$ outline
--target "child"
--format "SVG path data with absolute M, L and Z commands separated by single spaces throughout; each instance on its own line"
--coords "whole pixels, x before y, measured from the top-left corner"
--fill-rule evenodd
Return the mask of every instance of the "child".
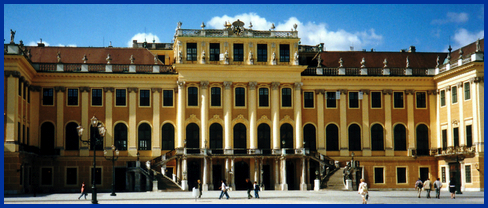
M 259 194 L 258 194 L 260 187 L 255 180 L 254 185 L 254 190 L 255 198 L 258 199 L 259 198 Z

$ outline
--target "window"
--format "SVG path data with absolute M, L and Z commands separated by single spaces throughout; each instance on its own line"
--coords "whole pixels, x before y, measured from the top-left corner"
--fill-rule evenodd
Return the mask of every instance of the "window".
M 465 179 L 466 183 L 470 183 L 472 182 L 471 179 L 471 165 L 465 165 Z
M 47 88 L 49 89 L 43 89 L 43 105 L 53 105 L 53 89 L 51 88 Z
M 304 148 L 308 149 L 311 151 L 315 151 L 316 149 L 316 130 L 315 126 L 311 124 L 308 124 L 304 126 L 303 133 Z
M 327 108 L 336 108 L 336 92 L 327 92 Z
M 289 47 L 290 48 L 288 44 L 280 44 L 280 49 L 279 47 L 280 53 L 280 62 L 289 62 L 290 60 L 290 51 Z
M 384 183 L 384 168 L 382 167 L 375 167 L 374 170 L 374 183 Z
M 221 106 L 221 88 L 219 87 L 212 87 L 211 90 L 211 106 Z
M 163 106 L 165 107 L 169 107 L 173 106 L 173 90 L 163 90 Z
M 23 82 L 19 80 L 18 84 L 19 82 L 18 89 L 18 95 L 21 96 L 22 96 L 22 84 Z
M 245 106 L 245 88 L 241 87 L 237 87 L 236 89 L 235 87 L 235 106 L 237 107 L 241 107 Z
M 281 148 L 293 148 L 293 128 L 290 124 L 286 123 L 284 123 L 280 128 L 280 136 Z
M 442 139 L 442 149 L 445 150 L 447 149 L 447 130 L 445 129 L 443 129 L 441 133 Z
M 66 125 L 66 129 L 65 148 L 67 150 L 78 150 L 79 148 L 79 138 L 77 130 L 78 124 L 74 122 L 71 122 Z
M 71 105 L 76 106 L 78 105 L 78 89 L 68 89 L 68 97 L 67 95 L 68 101 L 67 105 Z
M 426 125 L 422 124 L 418 125 L 416 130 L 417 142 L 417 155 L 420 156 L 428 156 L 430 152 L 429 147 L 429 146 L 428 127 Z
M 160 60 L 163 64 L 164 66 L 165 64 L 165 55 L 159 55 L 157 56 L 158 60 Z
M 384 140 L 383 127 L 379 124 L 374 124 L 371 128 L 371 144 L 373 152 L 375 150 L 380 151 L 384 150 Z
M 314 93 L 312 92 L 304 92 L 304 107 L 307 108 L 313 108 L 314 106 Z
M 268 124 L 263 123 L 258 126 L 258 149 L 261 149 L 269 152 L 270 154 L 271 145 L 270 147 L 271 141 L 270 132 L 270 128 Z M 262 152 L 265 154 L 267 153 Z
M 267 44 L 257 44 L 257 61 L 260 62 L 267 62 Z
M 17 132 L 18 133 L 17 138 L 19 144 L 21 144 L 22 143 L 21 138 L 21 124 L 19 121 L 17 127 L 18 127 Z
M 77 168 L 67 168 L 66 171 L 66 184 L 69 185 L 76 185 L 77 183 Z
M 116 101 L 115 105 L 118 106 L 126 106 L 126 89 L 116 89 Z
M 455 128 L 453 128 L 453 143 L 454 147 L 459 147 L 459 128 L 457 127 Z
M 361 149 L 361 131 L 360 127 L 356 124 L 351 124 L 348 130 L 349 140 L 349 150 L 352 151 L 360 151 Z
M 467 147 L 471 147 L 472 145 L 472 125 L 467 125 L 466 128 L 466 145 Z
M 424 92 L 416 92 L 416 100 L 417 108 L 426 108 L 426 93 Z
M 441 167 L 441 177 L 442 183 L 446 183 L 446 167 Z
M 219 123 L 213 123 L 210 127 L 209 135 L 210 139 L 210 149 L 219 149 L 219 150 L 223 148 L 222 143 L 223 128 L 222 127 Z M 259 132 L 259 127 L 258 130 Z
M 243 48 L 243 44 L 234 44 L 234 61 L 243 61 L 243 53 L 244 55 Z
M 453 105 L 455 103 L 457 103 L 457 87 L 455 86 L 453 86 L 451 90 L 452 100 Z
M 150 90 L 141 90 L 139 91 L 140 95 L 140 101 L 139 105 L 142 106 L 150 106 Z
M 138 129 L 138 139 L 139 141 L 138 150 L 151 150 L 151 128 L 149 124 L 145 123 L 144 123 L 140 125 Z
M 349 108 L 358 108 L 359 106 L 358 92 L 349 92 Z
M 102 104 L 102 89 L 92 89 L 92 106 L 101 106 Z
M 27 90 L 27 102 L 30 103 L 30 90 Z
M 245 124 L 239 123 L 235 125 L 233 129 L 234 135 L 233 134 L 234 144 L 234 149 L 243 150 L 245 150 L 247 147 L 247 141 L 246 136 L 247 132 Z
M 404 96 L 403 92 L 394 92 L 394 108 L 403 108 L 404 106 Z
M 406 129 L 404 125 L 399 124 L 394 127 L 394 150 L 397 151 L 406 151 Z
M 282 91 L 282 107 L 291 107 L 291 99 L 292 101 L 291 94 L 291 88 L 283 88 Z
M 194 123 L 190 123 L 186 128 L 186 142 L 187 140 L 186 147 L 189 148 L 194 149 L 198 149 L 198 153 L 200 150 L 197 148 L 200 148 L 200 140 L 199 131 L 200 133 L 199 127 L 198 125 Z
M 52 168 L 41 168 L 41 185 L 43 185 L 48 186 L 53 184 L 53 175 Z
M 259 107 L 268 107 L 269 105 L 269 89 L 267 88 L 259 88 Z
M 115 147 L 119 150 L 127 150 L 127 126 L 123 123 L 119 123 L 115 126 L 114 131 L 114 143 Z
M 188 90 L 188 106 L 198 106 L 198 88 L 196 87 L 189 87 Z
M 464 83 L 464 96 L 465 94 L 464 98 L 465 100 L 469 100 L 470 98 L 470 84 L 471 83 L 468 82 Z
M 168 123 L 167 123 L 163 125 L 162 130 L 162 150 L 173 150 L 174 148 L 174 144 L 175 130 L 172 124 Z
M 197 43 L 187 43 L 187 59 L 185 60 L 190 61 L 196 61 L 197 59 Z
M 29 87 L 25 86 L 23 88 L 23 98 L 25 101 L 26 98 L 26 94 L 28 93 L 26 93 L 28 88 Z
M 440 92 L 440 103 L 441 107 L 444 106 L 445 106 L 445 91 L 443 90 L 441 91 Z
M 218 43 L 210 43 L 210 55 L 209 60 L 212 61 L 219 61 L 220 49 L 220 44 Z
M 381 108 L 381 100 L 382 96 L 381 92 L 371 92 L 371 107 L 374 108 Z
M 97 168 L 93 169 L 93 167 L 91 167 L 91 174 L 92 172 L 91 177 L 90 184 L 94 185 L 92 184 L 93 182 L 93 177 L 95 177 L 95 182 L 97 185 L 101 185 L 102 184 L 101 179 L 102 181 L 102 175 L 101 171 L 102 172 L 101 168 Z M 96 171 L 93 171 L 94 169 Z M 87 188 L 86 186 L 85 188 Z
M 339 149 L 339 144 L 338 146 L 339 141 L 339 137 L 338 128 L 335 124 L 329 124 L 326 128 L 326 150 L 329 151 L 338 151 Z
M 25 125 L 22 125 L 22 144 L 23 144 L 27 143 L 25 141 L 26 136 L 25 138 L 26 135 L 25 134 Z
M 407 182 L 406 179 L 406 168 L 404 167 L 397 167 L 397 182 L 398 184 L 402 183 L 406 183 Z

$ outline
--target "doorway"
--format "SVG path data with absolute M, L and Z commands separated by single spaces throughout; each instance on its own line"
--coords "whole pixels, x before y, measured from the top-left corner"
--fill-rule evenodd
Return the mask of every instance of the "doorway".
M 216 165 L 212 165 L 212 171 L 213 175 L 212 178 L 214 190 L 220 190 L 219 187 L 221 186 L 222 174 L 222 165 L 218 164 Z
M 189 191 L 192 191 L 193 187 L 197 187 L 197 180 L 201 179 L 200 174 L 201 174 L 200 167 L 200 163 L 194 160 L 192 161 L 190 161 L 188 167 L 187 176 Z
M 449 167 L 450 177 L 449 181 L 454 180 L 455 180 L 456 188 L 456 194 L 462 194 L 461 189 L 461 175 L 460 166 L 459 162 L 454 162 L 456 163 L 449 163 Z
M 235 174 L 234 180 L 236 188 L 236 190 L 247 190 L 245 178 L 249 178 L 249 166 L 246 162 L 242 161 L 235 163 L 235 169 L 234 176 Z
M 295 190 L 297 189 L 295 185 L 295 177 L 297 168 L 295 166 L 293 161 L 286 161 L 286 182 L 288 185 L 288 190 Z
M 269 165 L 263 165 L 263 169 L 262 182 L 265 188 L 265 190 L 271 190 L 271 170 L 270 172 L 271 166 Z

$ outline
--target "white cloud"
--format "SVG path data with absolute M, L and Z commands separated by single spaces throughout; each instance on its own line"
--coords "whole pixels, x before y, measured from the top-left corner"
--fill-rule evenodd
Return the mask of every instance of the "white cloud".
M 469 16 L 468 14 L 463 12 L 459 13 L 452 12 L 448 12 L 445 19 L 436 19 L 431 22 L 433 24 L 438 24 L 457 23 L 463 23 L 468 21 L 469 20 Z
M 303 23 L 295 17 L 291 17 L 283 22 L 274 23 L 277 31 L 288 31 L 292 30 L 294 24 L 298 24 L 298 34 L 301 39 L 301 44 L 306 45 L 316 45 L 320 43 L 324 43 L 327 50 L 349 50 L 352 44 L 357 49 L 359 49 L 380 45 L 383 39 L 382 35 L 376 34 L 374 29 L 370 29 L 366 31 L 356 32 L 349 32 L 342 29 L 335 31 L 327 30 L 327 23 L 319 23 L 311 22 Z M 240 14 L 233 17 L 230 17 L 226 15 L 219 17 L 214 17 L 208 22 L 208 26 L 212 28 L 220 29 L 224 28 L 225 21 L 229 21 L 232 22 L 238 19 L 245 23 L 245 28 L 249 28 L 249 22 L 253 23 L 253 29 L 258 30 L 269 30 L 273 22 L 269 22 L 265 18 L 261 17 L 255 13 L 249 13 L 247 14 Z
M 160 43 L 160 38 L 155 35 L 154 35 L 151 33 L 145 34 L 147 33 L 138 33 L 132 37 L 127 43 L 127 47 L 132 47 L 133 41 L 133 40 L 137 40 L 137 42 L 144 42 L 145 40 L 149 43 L 153 43 L 152 42 L 154 39 L 156 43 Z
M 479 37 L 480 39 L 484 37 L 484 30 L 482 30 L 478 32 L 471 32 L 463 28 L 462 28 L 455 32 L 454 38 L 455 44 L 453 45 L 453 49 L 456 49 L 467 45 L 471 43 L 476 41 Z

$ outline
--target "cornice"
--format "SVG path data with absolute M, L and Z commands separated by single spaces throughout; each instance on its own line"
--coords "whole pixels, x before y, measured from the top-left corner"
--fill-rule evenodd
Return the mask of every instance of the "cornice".
M 474 68 L 476 67 L 484 67 L 484 62 L 470 62 L 470 63 L 462 65 L 463 66 L 457 67 L 455 68 L 445 72 L 439 73 L 439 74 L 434 76 L 434 81 L 438 82 L 440 78 L 441 79 L 451 76 L 464 70 L 467 70 L 472 67 L 474 71 L 475 70 Z

